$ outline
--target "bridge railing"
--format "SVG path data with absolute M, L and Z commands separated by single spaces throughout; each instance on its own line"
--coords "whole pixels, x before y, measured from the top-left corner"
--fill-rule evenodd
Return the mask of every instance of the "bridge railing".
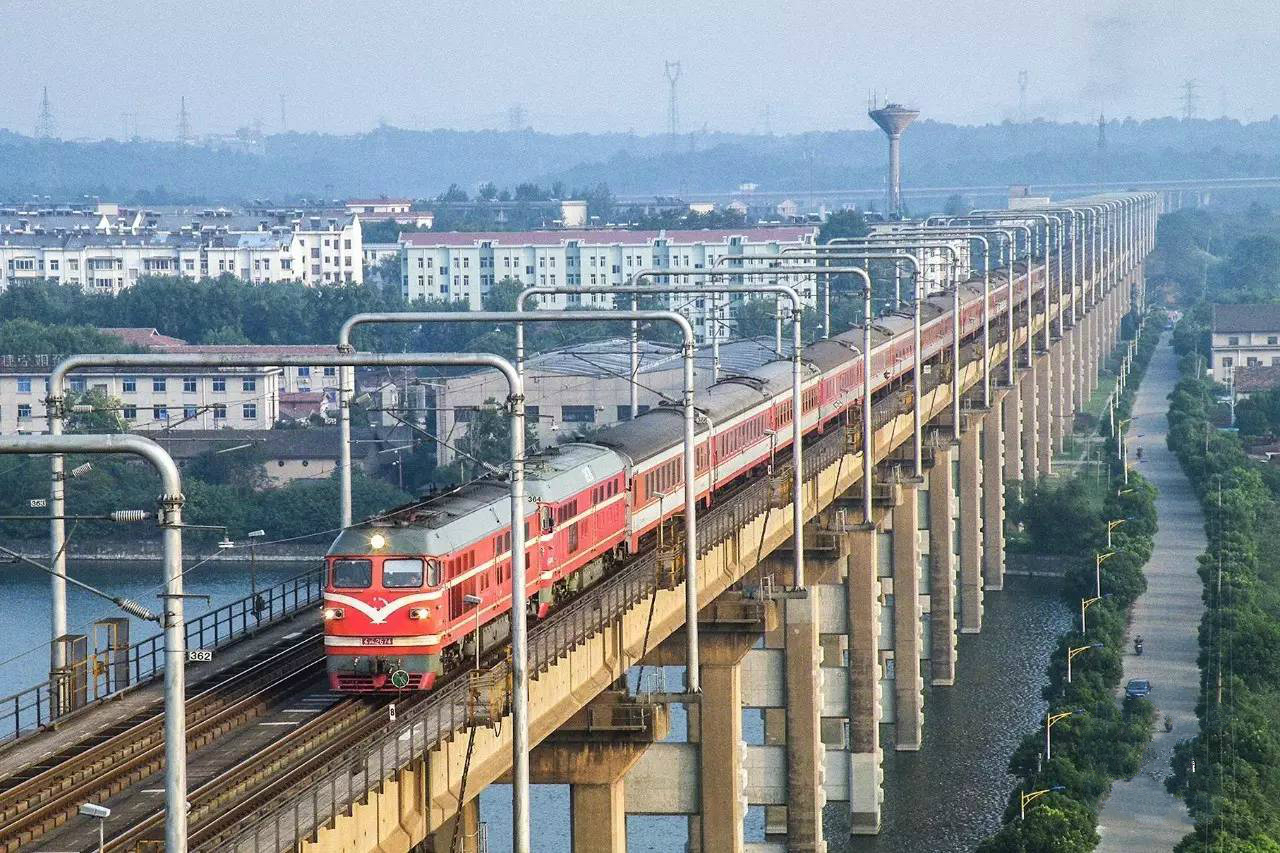
M 0 744 L 8 744 L 40 730 L 55 720 L 64 720 L 68 715 L 116 697 L 154 681 L 163 673 L 165 645 L 162 632 L 118 651 L 94 650 L 57 679 L 41 683 L 0 699 Z M 323 590 L 323 567 L 316 566 L 301 574 L 219 607 L 186 622 L 186 646 L 189 651 L 214 650 L 294 615 L 301 610 L 321 602 Z

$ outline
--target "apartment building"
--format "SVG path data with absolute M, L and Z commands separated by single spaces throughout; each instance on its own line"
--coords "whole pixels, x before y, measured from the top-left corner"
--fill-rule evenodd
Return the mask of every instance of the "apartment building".
M 1280 305 L 1270 304 L 1213 305 L 1211 329 L 1211 354 L 1210 369 L 1212 377 L 1219 382 L 1231 382 L 1236 367 L 1280 366 Z
M 526 232 L 414 233 L 401 235 L 402 290 L 407 299 L 440 299 L 463 300 L 477 310 L 495 283 L 509 278 L 524 285 L 589 286 L 623 284 L 642 269 L 667 267 L 710 268 L 726 256 L 749 258 L 814 245 L 817 227 L 746 228 L 731 230 L 557 230 Z M 608 307 L 614 302 L 607 294 L 583 295 L 570 293 L 540 297 L 539 305 L 560 311 L 570 307 Z M 769 280 L 795 285 L 809 301 L 814 297 L 814 279 L 807 275 L 778 275 Z M 709 300 L 692 312 L 700 338 L 708 338 Z M 687 296 L 671 296 L 669 305 L 682 308 L 691 302 Z M 704 283 L 702 277 L 684 276 L 691 284 Z
M 128 225 L 69 226 L 65 217 L 52 217 L 33 225 L 30 219 L 7 223 L 0 215 L 0 289 L 24 280 L 45 279 L 114 295 L 145 276 L 181 276 L 206 280 L 228 274 L 257 283 L 294 281 L 312 285 L 363 281 L 363 244 L 359 217 L 345 213 L 319 214 L 300 213 L 287 219 L 245 216 L 209 225 L 204 219 L 185 220 L 179 215 L 128 220 Z
M 277 367 L 221 369 L 146 369 L 123 371 L 108 367 L 75 372 L 69 379 L 70 392 L 77 394 L 94 393 L 120 402 L 118 412 L 128 430 L 208 429 L 269 429 L 279 417 L 281 372 Z M 45 399 L 48 393 L 48 374 L 56 359 L 46 356 L 22 357 L 0 355 L 0 434 L 39 433 L 47 431 Z

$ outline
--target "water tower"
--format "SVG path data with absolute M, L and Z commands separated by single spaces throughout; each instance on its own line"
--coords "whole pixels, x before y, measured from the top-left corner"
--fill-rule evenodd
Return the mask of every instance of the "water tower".
M 894 215 L 900 214 L 902 209 L 900 186 L 900 141 L 902 133 L 919 115 L 918 111 L 894 103 L 890 103 L 881 108 L 869 110 L 868 116 L 888 135 L 889 145 L 889 214 Z

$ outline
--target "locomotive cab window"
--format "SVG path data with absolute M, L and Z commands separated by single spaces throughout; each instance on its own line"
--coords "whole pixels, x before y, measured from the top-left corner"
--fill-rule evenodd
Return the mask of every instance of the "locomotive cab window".
M 548 533 L 552 531 L 553 527 L 553 515 L 551 507 L 544 505 L 539 507 L 539 513 L 541 532 Z
M 394 588 L 418 588 L 422 586 L 424 577 L 423 560 L 415 558 L 407 558 L 393 559 L 389 558 L 383 561 L 382 572 L 382 578 L 383 586 L 389 589 Z
M 333 561 L 332 572 L 332 584 L 335 588 L 356 589 L 368 588 L 372 581 L 372 561 L 367 559 L 339 559 Z

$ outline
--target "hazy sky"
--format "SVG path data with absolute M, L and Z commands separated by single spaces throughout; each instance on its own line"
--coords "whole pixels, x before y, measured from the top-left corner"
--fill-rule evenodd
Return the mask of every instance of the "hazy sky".
M 649 132 L 666 128 L 667 96 L 663 60 L 680 59 L 679 106 L 681 129 L 764 130 L 766 103 L 773 131 L 871 127 L 864 110 L 870 89 L 919 107 L 926 117 L 973 124 L 1017 115 L 1019 69 L 1028 71 L 1028 114 L 1067 120 L 1107 116 L 1180 114 L 1182 81 L 1199 80 L 1199 115 L 1260 119 L 1280 111 L 1280 3 L 1273 0 L 1077 0 L 1068 4 L 1028 0 L 858 0 L 851 2 L 760 0 L 655 0 L 623 3 L 606 0 L 435 2 L 161 0 L 0 0 L 0 19 L 10 36 L 0 56 L 0 126 L 30 134 L 35 127 L 42 85 L 47 85 L 59 136 L 121 136 L 126 124 L 144 136 L 168 139 L 175 136 L 180 96 L 186 95 L 194 133 L 226 132 L 259 120 L 268 133 L 280 129 L 283 93 L 289 130 L 362 131 L 382 120 L 403 127 L 505 128 L 510 106 L 520 103 L 536 130 Z

